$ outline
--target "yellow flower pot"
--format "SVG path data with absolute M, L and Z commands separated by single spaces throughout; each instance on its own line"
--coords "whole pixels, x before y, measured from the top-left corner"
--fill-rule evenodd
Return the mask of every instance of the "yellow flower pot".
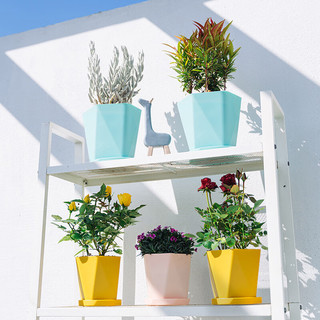
M 208 251 L 207 254 L 210 272 L 210 276 L 214 297 L 212 300 L 212 304 L 217 305 L 240 304 L 255 304 L 262 303 L 262 297 L 256 297 L 260 257 L 260 249 L 229 249 L 227 250 L 218 250 Z
M 79 306 L 110 306 L 121 305 L 121 300 L 117 300 L 117 295 L 120 263 L 120 257 L 110 256 L 86 256 L 84 257 L 77 257 L 76 260 L 79 282 L 81 298 L 79 301 Z

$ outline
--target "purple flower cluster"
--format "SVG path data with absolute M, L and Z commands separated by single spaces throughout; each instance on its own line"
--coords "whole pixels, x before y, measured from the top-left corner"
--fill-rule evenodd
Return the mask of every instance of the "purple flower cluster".
M 185 236 L 183 232 L 180 232 L 176 229 L 172 227 L 168 226 L 163 227 L 160 225 L 155 228 L 147 233 L 143 233 L 137 236 L 137 243 L 135 246 L 136 250 L 140 250 L 142 255 L 146 254 L 159 253 L 174 253 L 191 254 L 195 252 L 193 239 Z
M 142 235 L 138 235 L 137 239 L 139 240 L 137 241 L 143 240 L 145 237 L 144 233 L 140 234 Z

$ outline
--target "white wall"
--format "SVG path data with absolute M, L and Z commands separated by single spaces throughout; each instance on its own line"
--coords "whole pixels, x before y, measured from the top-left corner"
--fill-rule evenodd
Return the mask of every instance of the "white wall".
M 236 45 L 242 47 L 236 63 L 238 70 L 227 89 L 243 97 L 241 121 L 238 143 L 244 145 L 259 142 L 261 133 L 259 90 L 273 90 L 285 112 L 290 163 L 299 275 L 304 319 L 320 319 L 319 286 L 320 255 L 318 242 L 320 165 L 319 132 L 320 76 L 319 45 L 320 27 L 318 23 L 319 1 L 251 0 L 151 0 L 146 2 L 7 37 L 0 38 L 0 136 L 1 217 L 0 304 L 1 320 L 35 320 L 36 284 L 40 241 L 40 230 L 42 210 L 42 181 L 38 181 L 37 172 L 41 122 L 52 121 L 83 135 L 82 114 L 90 106 L 87 96 L 87 64 L 89 40 L 94 40 L 104 68 L 108 63 L 114 45 L 125 45 L 135 54 L 142 49 L 145 54 L 145 71 L 140 93 L 133 103 L 140 97 L 147 99 L 154 98 L 153 111 L 154 129 L 173 134 L 172 152 L 186 151 L 185 140 L 176 110 L 176 103 L 184 96 L 169 64 L 170 60 L 162 43 L 176 44 L 175 35 L 189 35 L 194 28 L 192 21 L 204 22 L 206 18 L 234 20 L 230 31 Z M 199 229 L 199 218 L 194 211 L 194 206 L 204 206 L 204 199 L 196 192 L 201 178 L 114 186 L 114 193 L 127 192 L 133 194 L 133 206 L 146 202 L 142 222 L 130 229 L 129 236 L 133 241 L 136 235 L 160 224 L 171 225 L 189 232 Z M 62 235 L 49 223 L 43 297 L 43 305 L 74 305 L 79 298 L 73 256 L 76 251 L 72 244 L 56 244 Z M 193 257 L 190 291 L 192 303 L 209 303 L 211 298 L 205 259 L 200 253 Z M 66 212 L 63 202 L 74 197 L 73 185 L 52 178 L 50 185 L 49 215 Z M 59 139 L 54 139 L 53 162 L 64 163 L 72 161 L 72 153 L 68 144 Z M 145 291 L 142 259 L 137 257 L 136 303 L 143 303 Z M 258 293 L 268 302 L 268 281 L 266 255 L 263 255 Z M 263 197 L 263 190 L 259 173 L 252 173 L 250 191 Z M 141 156 L 147 154 L 143 143 L 143 122 L 142 118 L 136 155 Z

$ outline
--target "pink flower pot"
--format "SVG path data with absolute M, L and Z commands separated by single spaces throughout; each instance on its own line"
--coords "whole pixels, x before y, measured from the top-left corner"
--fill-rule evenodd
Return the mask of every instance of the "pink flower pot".
M 147 305 L 185 305 L 189 304 L 188 294 L 191 260 L 191 255 L 168 253 L 162 254 L 150 254 L 144 255 L 144 259 L 147 285 L 148 296 L 146 302 Z

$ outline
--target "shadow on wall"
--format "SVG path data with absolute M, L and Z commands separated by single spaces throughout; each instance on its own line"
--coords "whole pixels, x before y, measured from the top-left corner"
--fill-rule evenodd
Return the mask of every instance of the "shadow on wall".
M 260 106 L 254 107 L 249 103 L 247 106 L 247 111 L 245 111 L 241 110 L 240 112 L 245 115 L 247 119 L 246 120 L 247 124 L 251 127 L 251 130 L 248 132 L 251 133 L 262 135 L 262 129 L 261 112 L 261 108 Z
M 43 29 L 27 32 L 32 36 L 16 35 L 0 39 L 0 58 L 2 69 L 0 80 L 0 102 L 39 142 L 40 138 L 40 123 L 48 121 L 53 121 L 83 136 L 83 129 L 80 123 L 76 120 L 56 101 L 27 74 L 6 55 L 7 51 L 73 35 L 141 18 L 146 18 L 174 39 L 176 35 L 183 33 L 187 34 L 193 30 L 192 20 L 204 21 L 208 16 L 218 21 L 224 19 L 205 6 L 206 0 L 164 0 L 144 2 L 125 8 L 113 10 L 113 14 L 105 12 L 79 19 L 82 23 L 63 23 Z M 258 101 L 260 91 L 272 88 L 287 116 L 288 131 L 296 131 L 295 136 L 298 141 L 314 139 L 314 128 L 318 127 L 318 115 L 314 114 L 320 101 L 320 93 L 319 86 L 280 58 L 232 25 L 230 31 L 237 45 L 241 45 L 242 48 L 237 61 L 238 69 L 234 84 L 253 98 Z M 302 168 L 297 168 L 293 175 L 299 177 L 295 183 L 301 185 L 308 185 L 313 168 L 318 168 L 316 154 L 314 150 L 298 155 L 300 163 L 308 164 L 305 175 L 301 178 L 298 171 Z M 187 147 L 183 131 L 180 125 L 176 105 L 174 105 L 173 114 L 166 114 L 168 123 L 176 126 L 172 132 L 178 152 L 186 151 Z M 258 118 L 260 111 L 258 107 L 248 106 L 247 119 L 252 128 L 253 132 L 261 132 L 261 125 Z M 319 301 L 313 301 L 309 306 L 308 312 L 319 315 Z M 8 96 L 8 87 L 13 81 L 20 95 Z M 65 154 L 60 150 L 54 150 L 54 156 L 60 161 L 65 160 Z M 305 105 L 306 100 L 308 109 L 313 111 L 312 115 L 307 112 L 300 112 L 300 107 Z M 313 278 L 309 276 L 308 281 L 315 284 L 318 274 Z M 26 101 L 28 106 L 32 106 L 32 110 L 21 107 Z M 307 249 L 311 255 L 313 248 Z M 309 124 L 300 127 L 300 123 Z M 302 287 L 303 293 L 308 288 Z M 306 262 L 301 260 L 300 265 Z M 316 271 L 320 269 L 317 265 Z
M 319 280 L 320 273 L 319 269 L 315 268 L 312 263 L 312 259 L 308 256 L 298 250 L 297 251 L 297 267 L 299 276 L 300 284 L 302 291 L 310 292 L 308 295 L 308 302 L 303 304 L 302 307 L 303 311 L 303 315 L 310 317 L 310 319 L 320 319 L 320 309 L 318 306 L 319 300 L 316 295 L 311 293 L 313 292 L 316 293 L 318 286 L 317 284 Z
M 51 121 L 61 122 L 61 118 L 76 133 L 83 134 L 83 127 L 67 113 L 63 107 L 55 101 L 22 70 L 7 57 L 6 51 L 43 42 L 70 36 L 124 22 L 145 17 L 173 38 L 189 29 L 191 33 L 194 28 L 191 21 L 197 20 L 201 21 L 210 16 L 216 21 L 224 19 L 213 12 L 204 5 L 205 0 L 177 0 L 173 2 L 169 0 L 165 0 L 160 2 L 152 1 L 140 3 L 126 8 L 115 9 L 113 16 L 106 12 L 78 19 L 82 22 L 73 24 L 66 22 L 69 28 L 65 28 L 65 23 L 45 28 L 47 32 L 40 32 L 36 30 L 27 32 L 30 34 L 34 33 L 36 37 L 23 37 L 18 34 L 10 38 L 17 37 L 17 41 L 0 41 L 2 66 L 8 66 L 2 73 L 3 77 L 0 81 L 1 85 L 0 94 L 0 102 L 10 112 L 39 140 L 40 136 L 40 123 L 47 121 L 46 115 L 55 115 Z M 317 105 L 320 98 L 319 87 L 302 74 L 232 25 L 230 31 L 237 45 L 241 44 L 242 49 L 237 61 L 238 69 L 236 78 L 233 82 L 240 88 L 258 101 L 260 91 L 272 87 L 278 99 L 287 102 L 283 106 L 285 111 L 288 105 L 293 106 L 303 102 L 303 98 L 298 89 L 305 87 L 309 94 L 309 105 Z M 30 116 L 24 115 L 19 107 L 22 103 L 18 97 L 7 97 L 6 93 L 8 74 L 14 74 L 13 81 L 18 81 L 19 89 L 28 88 L 23 98 L 36 100 L 33 108 L 43 108 L 45 104 L 47 112 L 36 113 L 36 117 L 30 121 Z M 314 121 L 307 130 L 311 130 L 316 121 L 316 116 L 309 120 Z M 282 76 L 274 77 L 275 71 Z M 295 127 L 294 121 L 290 119 L 290 123 Z M 165 21 L 161 18 L 166 15 Z
M 177 152 L 184 152 L 189 151 L 189 150 L 186 138 L 182 124 L 180 116 L 177 105 L 177 103 L 173 103 L 173 107 L 172 112 L 166 112 L 165 114 L 167 121 L 168 124 L 171 130 L 171 136 L 173 137 L 175 145 Z

